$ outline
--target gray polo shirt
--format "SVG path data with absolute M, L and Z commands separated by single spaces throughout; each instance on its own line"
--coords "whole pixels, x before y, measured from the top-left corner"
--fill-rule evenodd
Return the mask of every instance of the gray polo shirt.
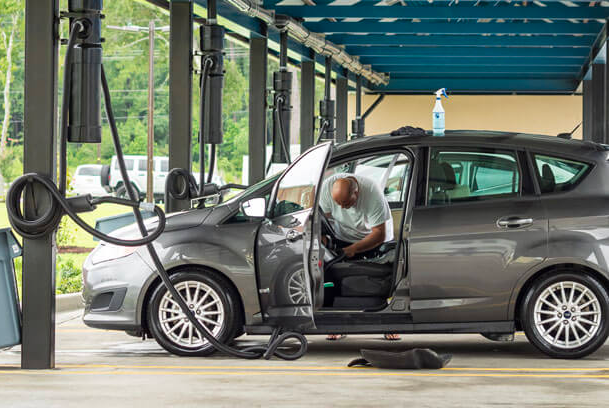
M 390 207 L 380 188 L 375 181 L 367 177 L 346 173 L 337 173 L 327 178 L 323 183 L 320 198 L 320 205 L 323 213 L 331 213 L 334 220 L 334 226 L 337 238 L 349 242 L 356 242 L 362 239 L 370 233 L 372 228 L 381 224 L 386 223 L 386 234 L 385 241 L 393 240 L 393 228 Z M 359 187 L 359 196 L 354 206 L 348 209 L 344 209 L 333 200 L 331 194 L 333 184 L 337 179 L 351 177 L 357 180 Z

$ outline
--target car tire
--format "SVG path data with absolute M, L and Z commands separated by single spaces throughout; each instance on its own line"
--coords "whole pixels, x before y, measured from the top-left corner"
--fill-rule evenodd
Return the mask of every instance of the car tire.
M 122 184 L 117 188 L 116 193 L 116 197 L 126 199 L 130 199 L 130 198 L 125 185 L 123 184 Z M 134 185 L 133 184 L 133 188 L 139 200 L 140 197 L 141 199 L 141 193 L 138 188 Z
M 222 276 L 214 272 L 195 269 L 191 269 L 175 273 L 169 278 L 189 305 L 203 302 L 195 312 L 207 313 L 207 321 L 202 321 L 208 329 L 213 332 L 215 338 L 224 344 L 231 344 L 236 335 L 243 326 L 241 307 L 234 289 Z M 215 352 L 215 348 L 205 339 L 199 339 L 198 333 L 186 319 L 166 288 L 163 284 L 159 284 L 150 298 L 147 309 L 147 321 L 150 332 L 157 342 L 170 353 L 182 356 L 208 356 Z M 187 287 L 190 295 L 186 294 Z M 211 325 L 210 320 L 216 323 Z
M 595 278 L 587 274 L 568 269 L 564 269 L 550 275 L 546 275 L 535 281 L 526 294 L 522 304 L 520 315 L 521 322 L 528 340 L 542 352 L 553 358 L 572 359 L 582 358 L 592 353 L 603 345 L 609 334 L 609 325 L 607 321 L 609 314 L 609 295 L 603 285 Z

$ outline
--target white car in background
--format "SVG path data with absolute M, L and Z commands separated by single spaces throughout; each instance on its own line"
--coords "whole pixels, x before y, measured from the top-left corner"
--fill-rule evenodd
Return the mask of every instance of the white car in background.
M 83 195 L 90 194 L 95 197 L 103 196 L 107 194 L 101 183 L 100 173 L 101 174 L 102 165 L 98 164 L 88 164 L 86 165 L 81 165 L 77 167 L 72 179 L 71 188 L 71 192 L 76 195 Z
M 125 155 L 124 158 L 126 168 L 131 182 L 141 197 L 145 196 L 147 191 L 147 156 L 143 155 Z M 153 179 L 153 192 L 155 200 L 163 200 L 165 192 L 165 183 L 169 170 L 169 161 L 167 156 L 154 156 Z M 107 183 L 110 191 L 115 192 L 116 196 L 121 197 L 127 197 L 127 192 L 121 175 L 116 156 L 112 156 Z M 215 174 L 212 181 L 219 185 L 223 185 L 224 183 L 221 177 Z M 199 173 L 195 172 L 194 177 L 198 182 Z

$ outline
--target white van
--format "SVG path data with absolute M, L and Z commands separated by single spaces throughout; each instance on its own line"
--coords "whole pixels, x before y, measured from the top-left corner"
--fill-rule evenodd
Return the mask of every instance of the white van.
M 147 191 L 147 156 L 143 155 L 125 155 L 124 159 L 128 174 L 131 182 L 137 190 L 141 197 L 145 196 Z M 169 171 L 168 157 L 164 156 L 154 156 L 153 181 L 153 192 L 155 200 L 161 200 L 164 198 L 166 177 Z M 127 192 L 125 188 L 118 164 L 116 154 L 111 160 L 108 185 L 111 191 L 115 192 L 118 197 L 127 197 Z M 223 184 L 222 178 L 215 174 L 212 181 L 219 185 Z M 198 182 L 199 172 L 193 174 Z

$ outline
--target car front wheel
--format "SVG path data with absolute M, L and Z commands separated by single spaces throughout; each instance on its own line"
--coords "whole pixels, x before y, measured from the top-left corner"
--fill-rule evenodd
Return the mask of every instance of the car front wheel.
M 238 302 L 233 288 L 220 276 L 215 273 L 196 270 L 175 273 L 171 277 L 171 281 L 202 324 L 222 343 L 229 344 L 233 339 L 239 328 L 240 323 Z M 147 310 L 148 327 L 157 342 L 165 349 L 174 354 L 184 356 L 206 356 L 212 354 L 215 350 L 208 340 L 204 338 L 183 313 L 179 306 L 165 286 L 161 284 L 156 289 L 150 299 Z
M 609 315 L 609 296 L 606 289 L 594 278 L 586 274 L 566 270 L 556 274 L 547 276 L 540 279 L 530 288 L 525 297 L 520 317 L 527 337 L 539 350 L 552 357 L 570 359 L 585 357 L 598 349 L 605 341 L 609 333 L 609 325 L 606 320 Z

